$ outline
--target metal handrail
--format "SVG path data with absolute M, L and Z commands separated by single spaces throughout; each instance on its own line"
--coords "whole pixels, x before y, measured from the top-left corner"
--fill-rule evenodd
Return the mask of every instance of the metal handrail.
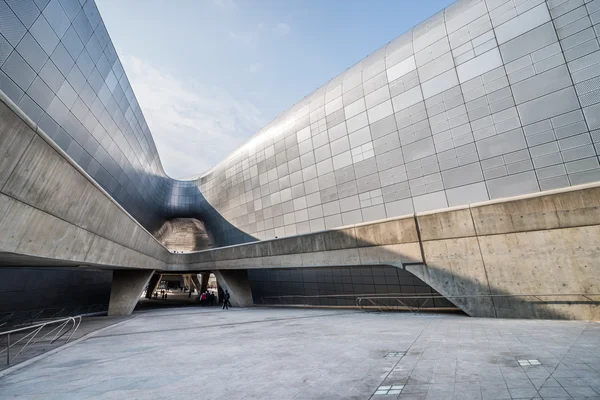
M 1 327 L 7 324 L 11 318 L 14 314 L 14 312 L 10 312 L 12 313 L 6 313 L 4 317 L 0 318 L 0 327 Z M 2 315 L 1 313 L 0 315 Z
M 327 298 L 345 298 L 349 297 L 354 299 L 357 297 L 372 297 L 383 296 L 398 295 L 402 296 L 404 293 L 383 293 L 379 294 L 373 293 L 365 293 L 361 294 L 342 294 L 320 295 L 300 295 L 264 296 L 260 298 L 262 303 L 266 304 L 265 299 L 277 299 L 281 301 L 284 299 L 293 298 L 320 298 L 318 299 Z M 432 294 L 430 293 L 423 293 L 422 295 L 425 296 Z
M 591 302 L 595 302 L 599 300 L 593 300 L 588 296 L 600 296 L 600 293 L 570 293 L 562 294 L 510 294 L 496 295 L 489 294 L 445 296 L 432 294 L 405 295 L 399 296 L 364 296 L 356 298 L 356 306 L 362 311 L 368 311 L 369 309 L 376 308 L 381 312 L 386 311 L 397 310 L 400 306 L 414 313 L 413 309 L 420 313 L 429 300 L 438 299 L 447 299 L 490 298 L 503 298 L 526 297 L 533 297 L 541 302 L 548 303 L 541 298 L 548 297 L 564 297 L 581 296 Z M 413 306 L 404 301 L 410 299 L 426 299 L 423 303 Z M 391 300 L 396 303 L 395 305 L 383 304 L 379 300 Z M 363 305 L 364 301 L 368 305 Z
M 98 312 L 107 311 L 108 307 L 107 304 L 101 303 L 74 307 L 69 308 L 65 307 L 61 308 L 57 307 L 17 311 L 0 313 L 0 327 L 7 325 L 11 327 L 15 327 L 60 317 L 62 313 L 64 318 L 68 316 L 79 315 L 85 315 Z
M 264 296 L 260 297 L 261 304 L 273 306 L 299 305 L 297 304 L 291 304 L 285 301 L 288 299 L 312 299 L 327 300 L 328 302 L 327 306 L 337 306 L 328 300 L 333 300 L 347 298 L 356 301 L 357 297 L 373 297 L 396 296 L 394 295 L 402 296 L 402 293 L 381 293 L 377 294 L 369 293 L 367 294 L 342 294 L 320 295 L 293 295 L 271 296 Z M 431 293 L 416 294 L 422 296 L 429 296 Z M 278 301 L 278 304 L 271 302 L 267 302 L 269 299 Z
M 0 338 L 6 335 L 6 348 L 0 351 L 0 354 L 6 352 L 6 366 L 10 365 L 16 358 L 27 346 L 36 344 L 50 335 L 55 332 L 54 336 L 50 341 L 51 345 L 60 339 L 69 332 L 72 331 L 65 342 L 65 344 L 69 342 L 73 335 L 77 330 L 81 323 L 82 316 L 76 316 L 74 317 L 69 317 L 37 324 L 25 327 L 14 329 L 8 331 L 0 332 Z M 15 355 L 11 358 L 10 352 L 11 348 L 27 339 L 30 338 L 27 341 Z M 31 329 L 31 331 L 13 343 L 11 345 L 11 335 L 21 332 L 25 332 Z M 47 326 L 57 324 L 59 324 L 48 332 L 34 341 L 34 340 L 43 329 Z M 71 324 L 68 329 L 64 328 Z

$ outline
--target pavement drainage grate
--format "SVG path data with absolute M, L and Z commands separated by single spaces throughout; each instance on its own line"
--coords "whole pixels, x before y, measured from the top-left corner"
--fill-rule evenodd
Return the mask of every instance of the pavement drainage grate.
M 519 365 L 522 366 L 528 366 L 541 365 L 541 363 L 539 360 L 535 359 L 530 359 L 532 360 L 518 360 Z
M 374 394 L 377 395 L 399 394 L 400 394 L 402 390 L 404 387 L 404 385 L 393 385 L 391 386 L 382 386 L 378 387 L 378 388 Z
M 390 352 L 384 357 L 403 357 L 406 353 L 407 352 Z

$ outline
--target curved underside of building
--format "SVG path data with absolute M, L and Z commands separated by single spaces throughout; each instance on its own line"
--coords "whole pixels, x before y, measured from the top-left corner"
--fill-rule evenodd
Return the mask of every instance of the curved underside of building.
M 139 222 L 159 239 L 172 232 L 175 243 L 193 251 L 210 243 L 215 247 L 289 236 L 392 217 L 581 184 L 600 180 L 600 95 L 600 57 L 598 0 L 585 2 L 570 0 L 460 0 L 400 36 L 310 94 L 262 129 L 219 164 L 194 180 L 178 181 L 165 175 L 152 137 L 134 93 L 93 0 L 0 0 L 0 90 Z M 197 235 L 197 241 L 185 242 L 186 234 Z

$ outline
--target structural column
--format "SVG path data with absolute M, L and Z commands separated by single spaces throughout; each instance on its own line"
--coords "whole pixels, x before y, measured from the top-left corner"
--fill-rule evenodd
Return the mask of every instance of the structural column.
M 208 284 L 210 275 L 210 272 L 203 272 L 205 273 L 201 273 L 201 293 L 202 293 L 206 292 L 208 288 Z
M 108 316 L 123 316 L 130 315 L 138 302 L 144 288 L 154 273 L 154 270 L 114 270 L 113 274 L 110 298 L 108 312 Z
M 152 295 L 159 283 L 161 279 L 162 275 L 158 273 L 155 273 L 150 279 L 148 286 L 148 289 L 145 296 L 147 299 L 151 299 Z
M 198 274 L 194 273 L 191 275 L 191 279 L 199 295 L 200 294 L 202 293 L 201 288 L 201 284 L 198 278 Z
M 223 291 L 228 290 L 230 295 L 230 301 L 232 306 L 241 307 L 249 307 L 254 305 L 250 283 L 248 279 L 248 274 L 247 270 L 220 270 L 214 272 L 218 283 L 223 290 Z

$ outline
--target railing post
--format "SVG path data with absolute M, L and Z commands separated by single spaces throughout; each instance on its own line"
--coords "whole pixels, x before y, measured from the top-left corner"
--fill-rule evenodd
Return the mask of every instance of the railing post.
M 10 365 L 10 333 L 8 333 L 7 336 L 7 365 Z

